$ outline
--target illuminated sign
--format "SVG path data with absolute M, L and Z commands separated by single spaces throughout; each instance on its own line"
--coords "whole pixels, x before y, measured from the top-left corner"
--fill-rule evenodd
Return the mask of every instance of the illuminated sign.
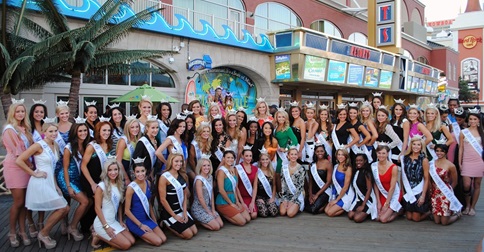
M 451 26 L 450 25 L 456 20 L 454 19 L 451 19 L 447 20 L 443 20 L 427 22 L 427 26 L 432 27 Z
M 395 45 L 395 35 L 396 31 L 395 22 L 395 12 L 396 14 L 395 5 L 395 1 L 386 1 L 377 1 L 376 10 L 376 20 L 377 28 L 376 26 L 377 34 L 377 46 L 382 46 Z
M 476 37 L 472 35 L 469 35 L 463 38 L 464 39 L 459 39 L 458 42 L 459 43 L 463 45 L 465 49 L 470 49 L 474 48 L 477 44 L 478 43 L 482 43 L 482 37 L 476 38 Z

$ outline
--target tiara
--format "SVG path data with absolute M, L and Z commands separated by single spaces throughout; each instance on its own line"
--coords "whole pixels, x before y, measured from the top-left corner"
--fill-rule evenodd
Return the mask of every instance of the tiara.
M 450 95 L 449 99 L 452 99 L 457 100 L 458 99 L 458 95 L 456 93 L 452 93 L 454 94 Z
M 233 109 L 229 109 L 228 111 L 227 109 L 227 115 L 234 115 L 238 112 L 237 111 Z
M 401 100 L 403 99 L 394 99 L 394 102 L 397 104 L 403 104 L 405 100 L 406 99 Z
M 427 106 L 427 110 L 429 108 L 433 109 L 437 109 L 436 104 L 432 103 L 429 103 Z
M 202 127 L 206 127 L 206 126 L 210 127 L 210 122 L 206 121 L 202 121 L 201 123 L 200 121 L 200 126 Z
M 132 159 L 135 164 L 145 163 L 144 162 L 145 158 L 141 158 L 139 157 L 135 159 Z
M 111 108 L 109 109 L 112 109 L 120 106 L 120 103 L 115 103 L 111 105 L 107 105 Z
M 171 154 L 182 154 L 183 156 L 183 151 L 181 151 L 183 150 L 179 151 L 175 148 L 172 148 L 171 150 Z
M 216 119 L 221 119 L 222 117 L 222 115 L 220 114 L 216 114 L 218 115 L 214 115 L 213 117 L 214 121 Z
M 107 157 L 108 160 L 114 159 L 115 160 L 116 159 L 116 155 L 114 155 L 108 154 Z
M 284 107 L 280 107 L 279 106 L 278 111 L 282 112 L 286 110 L 285 109 Z
M 358 102 L 350 102 L 348 103 L 349 107 L 358 107 Z
M 212 154 L 206 154 L 202 153 L 201 155 L 201 159 L 210 159 L 211 155 Z
M 347 105 L 343 103 L 342 104 L 338 104 L 337 107 L 339 109 L 346 109 L 346 107 Z
M 231 93 L 227 91 L 226 94 L 226 98 L 227 96 L 232 97 L 232 93 Z
M 10 99 L 12 100 L 12 104 L 23 104 L 24 103 L 24 99 L 21 99 L 17 100 L 14 98 Z
M 111 117 L 105 117 L 101 116 L 99 119 L 100 122 L 106 122 L 110 121 Z
M 126 119 L 129 120 L 136 119 L 137 118 L 137 114 L 134 115 L 126 116 Z
M 416 104 L 409 104 L 409 108 L 412 109 L 410 108 L 414 108 L 418 110 L 419 108 L 420 107 Z
M 82 124 L 86 122 L 86 119 L 82 118 L 79 116 L 76 118 L 75 119 L 75 123 L 78 124 Z
M 470 109 L 471 108 L 468 109 L 469 113 L 474 114 L 479 114 L 480 113 L 480 109 L 476 108 Z
M 142 95 L 141 98 L 141 100 L 144 100 L 151 101 L 151 96 L 146 95 Z
M 180 114 L 177 114 L 176 119 L 181 120 L 185 120 L 187 117 L 188 116 L 182 113 L 178 113 Z
M 220 104 L 217 102 L 212 102 L 211 101 L 210 106 L 217 106 Z
M 377 108 L 380 109 L 388 110 L 387 107 L 388 106 L 382 105 L 381 105 Z
M 252 147 L 248 145 L 244 145 L 243 150 L 252 150 Z
M 44 101 L 40 99 L 41 100 L 36 100 L 32 99 L 33 103 L 36 104 L 44 104 L 48 101 Z
M 362 106 L 371 106 L 371 102 L 367 100 L 366 100 L 362 102 Z
M 264 123 L 267 122 L 272 122 L 273 120 L 268 117 L 269 118 L 264 119 Z M 282 111 L 281 110 L 281 112 L 282 112 Z
M 157 120 L 157 115 L 148 115 L 147 118 L 147 120 Z
M 327 110 L 328 108 L 328 106 L 324 104 L 323 104 L 319 106 L 321 110 Z
M 94 100 L 90 102 L 86 101 L 85 100 L 85 105 L 88 106 L 95 106 L 97 102 L 97 101 Z
M 46 117 L 43 119 L 44 123 L 56 123 L 56 117 L 53 117 L 51 118 Z
M 217 88 L 216 86 L 214 90 L 220 89 L 223 90 L 223 87 L 221 86 L 217 86 Z
M 447 141 L 444 139 L 438 139 L 440 140 L 435 140 L 436 144 L 445 144 Z
M 263 146 L 262 145 L 262 149 L 259 149 L 260 154 L 268 154 L 268 153 L 267 149 Z
M 316 147 L 323 146 L 324 145 L 323 142 L 319 141 L 319 139 L 316 139 L 315 146 Z
M 238 106 L 237 111 L 241 112 L 245 112 L 247 110 L 243 107 L 239 107 Z
M 378 93 L 380 92 L 372 92 L 373 97 L 381 97 L 382 96 L 382 92 Z
M 411 142 L 413 140 L 419 140 L 419 141 L 423 140 L 423 136 L 419 135 L 415 135 L 411 138 Z
M 258 103 L 259 102 L 265 102 L 265 97 L 260 97 L 256 99 Z
M 306 103 L 306 108 L 310 109 L 314 109 L 315 107 L 315 103 L 309 102 L 310 103 Z
M 457 107 L 459 108 L 455 108 L 454 111 L 455 115 L 460 115 L 464 114 L 464 109 L 461 107 Z
M 289 150 L 294 150 L 292 149 L 297 150 L 298 150 L 297 146 L 295 145 L 290 145 L 290 146 L 286 148 Z
M 439 107 L 440 110 L 444 111 L 449 109 L 448 106 L 449 105 L 444 104 L 440 104 Z
M 255 117 L 253 116 L 249 118 L 248 117 L 248 122 L 256 122 L 259 120 Z
M 300 104 L 299 103 L 298 101 L 292 101 L 294 102 L 290 102 L 289 105 L 292 107 L 296 107 Z
M 185 109 L 183 112 L 183 114 L 188 115 L 186 116 L 191 115 L 194 114 L 192 113 L 194 112 Z
M 378 141 L 376 142 L 377 146 L 389 146 L 389 143 L 387 142 L 380 141 L 382 142 Z

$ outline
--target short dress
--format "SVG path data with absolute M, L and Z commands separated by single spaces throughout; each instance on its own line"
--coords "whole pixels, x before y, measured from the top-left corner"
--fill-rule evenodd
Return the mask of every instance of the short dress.
M 60 177 L 58 176 L 61 170 L 62 172 L 63 168 L 63 156 L 65 145 L 63 146 L 59 145 L 60 149 L 60 153 L 58 162 L 56 164 L 55 171 L 55 175 L 58 183 L 59 183 L 59 179 Z M 58 131 L 58 133 L 60 137 L 64 142 L 66 145 L 68 142 L 69 131 L 65 132 L 62 132 Z
M 9 124 L 4 127 L 2 137 L 2 141 L 5 148 L 7 152 L 5 158 L 3 162 L 4 170 L 3 172 L 5 184 L 8 189 L 22 189 L 27 188 L 28 182 L 29 184 L 30 175 L 26 173 L 23 169 L 16 164 L 16 160 L 18 156 L 26 150 L 30 145 L 24 132 L 20 132 L 20 133 Z M 5 134 L 10 131 L 11 134 Z
M 321 208 L 329 202 L 329 196 L 326 192 L 322 192 L 313 204 L 309 204 L 309 196 L 306 203 L 306 211 L 307 211 L 314 214 L 318 213 Z M 317 170 L 318 175 L 323 182 L 327 184 L 327 170 Z M 317 183 L 311 175 L 312 183 L 312 194 L 314 194 L 318 193 L 320 189 Z
M 247 208 L 250 204 L 252 200 L 252 198 L 242 182 L 241 178 L 239 175 L 238 188 L 242 197 L 243 201 L 247 206 Z M 257 176 L 258 169 L 256 166 L 252 165 L 251 166 L 251 173 L 249 173 L 246 171 L 247 176 L 249 179 L 252 186 L 254 185 L 254 181 Z M 255 207 L 255 212 L 257 212 L 257 207 Z
M 450 209 L 450 200 L 446 198 L 446 197 L 439 188 L 434 182 L 432 182 L 431 197 L 432 214 L 439 216 L 451 216 L 452 212 Z M 450 190 L 453 190 L 450 183 L 450 178 L 447 170 L 445 170 L 439 167 L 436 167 L 436 171 L 438 175 Z
M 194 219 L 202 223 L 206 224 L 213 220 L 218 216 L 219 216 L 217 212 L 215 210 L 215 217 L 207 213 L 201 204 L 198 195 L 197 189 L 194 184 L 193 189 L 194 199 L 191 208 L 191 214 L 193 215 Z M 208 207 L 209 211 L 213 211 L 214 206 L 211 205 L 211 198 L 206 186 L 205 186 L 202 181 L 202 190 L 203 198 L 207 207 Z M 213 176 L 209 175 L 207 179 L 207 182 L 212 185 L 213 185 Z M 212 197 L 214 197 L 213 193 L 212 192 Z M 200 180 L 195 180 L 198 181 Z
M 158 226 L 150 217 L 145 211 L 141 200 L 136 193 L 133 193 L 131 204 L 131 209 L 130 207 L 131 212 L 136 218 L 139 221 L 144 225 L 148 226 L 152 230 Z M 126 218 L 126 224 L 130 232 L 139 237 L 144 236 L 145 232 L 139 228 L 139 226 L 133 222 L 130 218 Z M 151 193 L 150 186 L 148 181 L 145 181 L 147 185 L 145 195 L 147 199 L 150 199 Z
M 106 184 L 105 186 L 104 182 L 101 182 L 97 185 L 102 189 L 103 193 L 102 205 L 101 209 L 106 222 L 110 227 L 114 229 L 114 233 L 118 234 L 125 230 L 121 225 L 116 219 L 117 213 L 118 215 L 118 210 L 120 203 L 121 196 L 118 188 L 114 185 L 111 186 L 111 191 L 112 197 L 107 197 L 103 194 L 106 189 Z M 104 239 L 110 241 L 111 237 L 107 234 L 98 216 L 96 216 L 93 223 L 93 227 L 96 233 Z
M 233 207 L 229 204 L 237 204 L 237 200 L 236 197 L 231 180 L 226 176 L 224 178 L 224 189 L 227 194 L 227 195 L 231 202 L 228 202 L 224 199 L 220 193 L 216 196 L 215 200 L 215 204 L 218 212 L 224 216 L 231 218 L 244 211 L 244 209 L 243 208 L 239 209 Z M 236 182 L 238 179 L 237 173 L 232 175 L 233 176 Z
M 81 192 L 83 191 L 81 186 L 80 177 L 81 177 L 80 172 L 80 166 L 79 168 L 82 158 L 82 156 L 80 156 L 78 162 L 76 161 L 76 157 L 71 154 L 70 160 L 69 164 L 68 169 L 67 171 L 70 183 L 70 186 L 76 194 Z M 64 176 L 64 169 L 62 169 L 57 175 L 57 182 L 59 187 L 62 191 L 62 192 L 65 197 L 69 197 L 69 194 L 67 185 Z M 68 149 L 71 153 L 71 148 L 69 143 L 68 145 L 66 145 L 65 149 Z M 79 165 L 78 167 L 78 163 L 79 161 Z
M 299 164 L 297 169 L 290 177 L 294 184 L 296 189 L 296 193 L 294 195 L 289 188 L 289 187 L 286 182 L 286 179 L 283 172 L 281 174 L 281 190 L 280 195 L 281 201 L 286 201 L 294 203 L 299 205 L 300 206 L 301 206 L 305 203 L 299 201 L 299 195 L 304 193 L 304 188 L 305 172 L 304 168 L 300 165 Z
M 409 183 L 412 188 L 416 187 L 424 178 L 424 173 L 422 163 L 423 165 L 423 160 L 426 156 L 424 154 L 420 154 L 416 160 L 413 160 L 407 156 L 404 157 L 405 171 L 405 175 L 407 176 Z M 410 203 L 404 200 L 402 201 L 402 205 L 406 211 L 424 213 L 428 211 L 430 206 L 429 201 L 427 196 L 424 203 L 420 206 L 418 206 L 418 200 L 422 193 L 420 193 L 414 196 L 417 200 L 413 203 Z
M 467 139 L 464 136 L 464 149 L 463 156 L 462 161 L 463 159 L 461 170 L 461 175 L 467 177 L 484 177 L 484 162 L 481 157 Z M 481 137 L 475 137 L 478 143 L 481 143 Z
M 195 224 L 192 218 L 187 210 L 187 214 L 188 220 L 186 223 L 180 223 L 169 214 L 166 210 L 162 209 L 161 212 L 161 217 L 165 224 L 171 229 L 177 232 L 177 233 L 181 233 Z M 183 202 L 179 202 L 175 187 L 171 184 L 166 187 L 166 199 L 172 210 L 176 215 L 182 216 L 183 212 L 182 206 L 179 204 L 183 204 Z M 178 175 L 177 180 L 181 185 L 184 190 L 187 185 L 184 179 L 181 175 Z

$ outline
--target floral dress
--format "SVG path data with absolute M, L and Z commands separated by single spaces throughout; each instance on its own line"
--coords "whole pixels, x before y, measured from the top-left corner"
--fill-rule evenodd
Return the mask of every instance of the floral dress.
M 446 198 L 446 197 L 439 188 L 433 181 L 432 183 L 431 198 L 432 214 L 439 216 L 450 216 L 452 215 L 452 211 L 450 209 L 450 200 Z M 452 191 L 452 188 L 450 184 L 450 180 L 448 172 L 448 170 L 445 170 L 439 167 L 436 167 L 436 171 L 439 177 L 445 182 L 446 186 L 448 186 Z

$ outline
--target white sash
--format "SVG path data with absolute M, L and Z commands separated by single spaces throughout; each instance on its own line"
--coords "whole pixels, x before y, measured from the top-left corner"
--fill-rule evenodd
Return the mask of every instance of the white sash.
M 158 119 L 159 123 L 159 126 L 161 131 L 166 135 L 168 131 L 168 129 L 169 129 L 163 121 L 159 120 Z
M 252 197 L 252 189 L 253 191 L 252 185 L 245 170 L 242 166 L 243 165 L 239 164 L 234 167 L 236 168 L 242 182 L 246 190 L 251 197 Z
M 452 122 L 452 127 L 453 131 L 457 144 L 461 144 L 459 143 L 460 139 L 460 134 L 461 130 L 459 125 L 456 120 L 455 122 Z
M 175 149 L 178 153 L 182 153 L 184 157 L 185 160 L 187 158 L 186 154 L 181 145 L 176 138 L 172 135 L 167 137 L 168 138 L 171 140 L 173 145 Z
M 112 189 L 111 191 L 111 201 L 114 207 L 116 215 L 116 220 L 118 215 L 117 215 L 119 204 L 120 202 L 118 194 L 116 194 Z M 100 182 L 98 185 L 104 190 L 102 191 L 106 190 L 106 184 L 104 182 Z
M 184 195 L 182 186 L 177 179 L 174 178 L 171 173 L 167 172 L 165 172 L 161 175 L 164 176 L 171 184 L 175 188 L 177 195 L 178 198 L 180 209 L 184 210 L 183 209 Z
M 462 208 L 463 206 L 454 194 L 453 190 L 447 186 L 437 173 L 436 168 L 435 166 L 429 169 L 429 172 L 434 182 L 440 190 L 450 202 L 450 209 L 455 212 L 459 212 Z
M 372 171 L 374 177 L 375 183 L 377 186 L 381 194 L 388 200 L 388 192 L 383 186 L 380 180 L 378 169 L 378 163 L 376 162 L 371 165 Z M 392 210 L 396 212 L 400 211 L 402 207 L 399 201 L 400 188 L 398 182 L 399 181 L 397 181 L 394 192 L 390 201 L 389 205 Z
M 156 159 L 157 158 L 155 154 L 155 150 L 154 148 L 147 138 L 144 136 L 145 137 L 141 137 L 139 141 L 141 141 L 143 143 L 147 150 L 150 156 L 151 162 L 151 166 L 153 167 L 155 163 Z
M 279 150 L 279 148 L 283 148 L 281 147 L 278 148 L 277 153 L 278 155 L 282 161 L 282 165 L 287 165 L 289 163 L 286 152 L 283 152 Z
M 25 134 L 21 133 L 18 132 L 11 124 L 7 124 L 3 129 L 3 131 L 2 133 L 6 131 L 4 130 L 11 129 L 16 133 L 16 134 L 20 136 L 20 138 L 23 142 L 26 150 L 27 149 L 30 147 L 30 143 L 28 139 Z M 28 159 L 31 160 L 31 157 Z
M 367 213 L 371 215 L 372 220 L 376 219 L 378 214 L 377 209 L 377 205 L 376 196 L 373 190 L 373 188 L 366 188 L 371 191 L 370 197 L 371 201 L 369 199 L 366 204 L 368 207 Z M 364 200 L 366 195 L 363 194 L 357 184 L 357 180 L 360 170 L 357 170 L 354 176 L 353 185 L 355 191 L 358 196 L 355 202 L 359 202 L 361 198 L 363 202 Z
M 272 198 L 272 190 L 271 186 L 269 182 L 264 174 L 261 169 L 258 169 L 257 176 L 258 176 L 258 180 L 260 181 L 264 188 L 265 192 L 269 197 L 270 198 Z
M 338 138 L 336 134 L 336 126 L 338 125 L 334 125 L 333 128 L 331 135 L 333 142 L 333 144 L 336 150 L 341 149 L 343 145 L 341 145 Z M 349 153 L 349 148 L 347 148 L 346 149 Z
M 94 138 L 94 131 L 93 130 L 89 128 L 89 131 L 91 138 Z
M 79 174 L 81 174 L 81 173 L 80 166 L 81 168 L 80 162 L 82 161 L 82 156 L 78 150 L 77 154 L 79 159 L 76 159 L 76 158 L 72 156 L 72 148 L 70 143 L 68 143 L 67 145 L 66 143 L 65 149 L 69 150 L 70 154 L 71 152 L 71 157 L 75 162 L 78 169 Z M 80 159 L 81 161 L 79 161 Z
M 201 175 L 197 175 L 194 180 L 194 186 L 192 187 L 195 187 L 195 184 L 197 180 L 200 180 L 206 188 L 208 192 L 209 196 L 209 199 L 213 198 L 212 197 L 213 186 L 209 183 L 207 179 L 206 179 L 202 176 Z
M 331 157 L 332 157 L 332 149 L 331 147 L 322 134 L 316 134 L 317 141 L 322 143 L 324 147 L 327 154 Z
M 100 145 L 94 142 L 91 142 L 88 144 L 92 145 L 101 163 L 101 166 L 104 167 L 104 163 L 107 161 L 107 157 L 104 151 Z
M 134 148 L 129 141 L 127 137 L 127 136 L 124 135 L 119 138 L 124 139 L 125 142 L 131 157 L 134 151 Z
M 196 160 L 199 160 L 201 157 L 202 153 L 200 148 L 199 147 L 198 143 L 195 139 L 191 141 L 193 142 L 191 143 L 194 147 L 196 155 Z
M 230 173 L 226 167 L 222 166 L 219 169 L 223 171 L 229 180 L 231 181 L 233 189 L 233 193 L 236 194 L 236 181 L 232 174 Z
M 437 160 L 438 158 L 435 152 L 435 150 L 430 148 L 430 143 L 428 146 L 427 144 L 427 149 L 429 153 L 432 157 L 432 160 Z
M 55 169 L 57 161 L 58 161 L 59 157 L 59 156 L 55 154 L 52 150 L 47 144 L 45 141 L 42 140 L 36 143 L 39 143 L 45 152 L 50 156 L 52 164 L 52 172 Z M 54 147 L 55 149 L 55 146 Z
M 32 134 L 33 139 L 34 143 L 37 142 L 41 141 L 42 139 L 41 135 L 38 131 L 34 129 L 33 133 Z
M 316 164 L 312 164 L 312 165 L 310 168 L 311 173 L 314 180 L 320 189 L 324 187 L 325 183 L 320 177 L 317 170 Z M 332 191 L 331 187 L 328 187 L 325 191 L 325 192 L 329 197 L 330 195 L 331 197 Z
M 223 153 L 218 146 L 217 149 L 214 154 L 215 154 L 215 155 L 219 161 L 222 161 L 223 157 Z
M 352 210 L 352 206 L 354 206 L 355 193 L 353 188 L 351 184 L 350 184 L 346 193 L 341 199 L 343 202 L 343 206 L 342 208 L 347 212 Z M 333 181 L 333 185 L 339 195 L 340 194 L 342 189 L 341 185 L 337 182 L 336 178 L 336 174 L 338 165 L 337 163 L 334 167 L 334 170 L 332 176 Z
M 402 181 L 406 192 L 403 197 L 406 201 L 410 203 L 414 203 L 417 199 L 416 199 L 415 195 L 422 194 L 424 181 L 422 180 L 418 185 L 413 188 L 412 189 L 405 171 L 404 156 L 401 156 L 401 160 L 400 158 L 401 163 Z
M 483 147 L 477 141 L 477 140 L 468 129 L 464 129 L 463 131 L 462 129 L 462 133 L 472 146 L 476 152 L 477 152 L 479 156 L 481 156 L 483 151 Z
M 296 195 L 297 191 L 293 181 L 292 182 L 291 176 L 289 172 L 289 168 L 288 165 L 283 165 L 282 167 L 282 171 L 284 175 L 285 181 L 290 191 L 293 195 Z M 304 197 L 301 191 L 298 196 L 298 200 L 300 204 L 300 210 L 301 212 L 304 208 Z
M 312 163 L 313 161 L 314 151 L 316 144 L 314 137 L 311 139 L 307 139 L 303 150 L 302 161 L 309 162 L 307 163 Z
M 153 221 L 150 214 L 149 202 L 147 198 L 145 193 L 142 190 L 137 183 L 133 181 L 128 186 L 132 188 L 140 200 L 142 204 L 144 210 L 148 217 Z M 147 187 L 146 190 L 150 189 Z M 147 185 L 148 186 L 148 182 L 146 182 Z
M 357 144 L 353 144 L 351 147 L 351 150 L 356 154 L 357 154 L 361 151 L 360 150 L 356 145 Z M 352 136 L 350 135 L 347 140 L 348 143 L 352 142 L 353 140 Z
M 64 150 L 65 146 L 66 146 L 66 142 L 63 139 L 60 133 L 59 132 L 55 140 L 57 143 L 59 147 L 59 150 Z

